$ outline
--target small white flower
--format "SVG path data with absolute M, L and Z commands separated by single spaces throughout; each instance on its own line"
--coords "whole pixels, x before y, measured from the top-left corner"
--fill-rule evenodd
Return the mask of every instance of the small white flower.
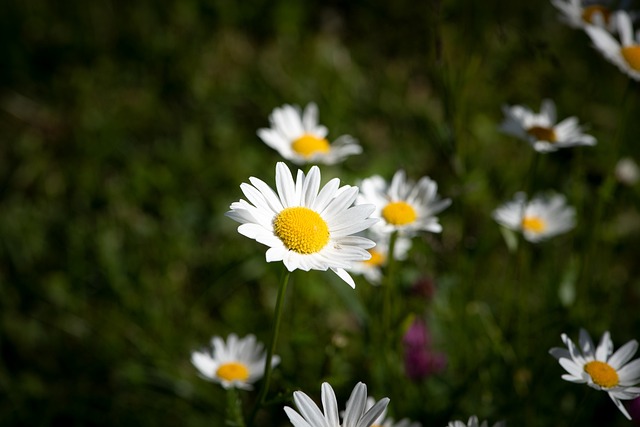
M 606 30 L 595 26 L 590 26 L 584 29 L 590 37 L 594 45 L 601 53 L 604 57 L 615 65 L 623 72 L 632 78 L 640 81 L 640 29 L 634 34 L 632 23 L 628 13 L 621 11 L 616 13 L 615 19 L 620 38 L 620 42 Z
M 536 197 L 528 202 L 525 193 L 517 193 L 512 201 L 507 202 L 495 210 L 492 216 L 499 224 L 509 229 L 522 232 L 525 239 L 531 242 L 535 243 L 570 230 L 575 226 L 575 209 L 566 205 L 565 197 L 559 194 L 552 194 L 542 197 Z
M 299 169 L 295 183 L 289 168 L 280 161 L 276 166 L 276 183 L 277 193 L 261 180 L 253 177 L 249 178 L 252 185 L 243 183 L 241 188 L 248 201 L 242 200 L 232 203 L 226 215 L 243 224 L 238 227 L 238 232 L 269 247 L 266 253 L 266 262 L 282 261 L 289 271 L 300 269 L 305 271 L 330 269 L 351 286 L 356 287 L 353 279 L 345 270 L 354 263 L 366 260 L 372 257 L 367 250 L 375 245 L 371 240 L 355 235 L 376 223 L 378 219 L 369 217 L 376 207 L 369 205 L 352 206 L 358 195 L 358 187 L 345 185 L 339 188 L 340 180 L 334 177 L 320 190 L 320 172 L 317 166 L 312 166 L 307 176 Z
M 576 117 L 569 117 L 556 124 L 556 106 L 552 100 L 542 100 L 540 114 L 535 113 L 528 108 L 520 105 L 510 106 L 504 106 L 503 111 L 505 118 L 500 127 L 503 132 L 529 142 L 537 152 L 553 152 L 560 148 L 583 145 L 591 146 L 596 144 L 596 139 L 592 136 L 584 133 Z
M 372 216 L 383 219 L 376 227 L 379 232 L 388 233 L 397 230 L 402 234 L 410 236 L 421 230 L 437 233 L 443 231 L 436 215 L 451 204 L 451 199 L 440 199 L 437 193 L 437 183 L 428 177 L 423 177 L 416 183 L 407 180 L 403 170 L 398 170 L 394 175 L 389 186 L 381 176 L 376 175 L 363 180 L 361 184 L 361 194 L 358 200 L 358 204 L 367 203 L 375 204 L 376 209 Z
M 289 105 L 285 105 L 279 108 L 275 108 L 269 118 L 271 127 L 258 129 L 257 134 L 263 142 L 277 151 L 284 158 L 298 164 L 311 163 L 334 164 L 344 160 L 347 156 L 361 153 L 362 149 L 355 139 L 348 135 L 342 135 L 330 144 L 326 137 L 329 129 L 318 123 L 318 109 L 316 103 L 309 103 L 301 114 L 299 108 Z
M 462 421 L 450 421 L 447 427 L 488 427 L 488 423 L 486 420 L 479 424 L 479 419 L 475 416 L 471 416 L 466 424 Z M 494 425 L 494 427 L 502 427 L 505 425 L 504 422 L 499 422 Z
M 635 185 L 640 178 L 640 170 L 637 164 L 633 159 L 629 157 L 625 157 L 618 161 L 615 167 L 615 175 L 619 182 L 626 185 L 631 186 Z
M 615 19 L 612 19 L 612 11 L 604 5 L 598 4 L 585 5 L 582 0 L 551 0 L 551 3 L 561 12 L 560 19 L 573 28 L 582 29 L 588 26 L 593 25 L 606 29 L 612 33 L 615 29 Z
M 627 418 L 632 419 L 620 400 L 629 400 L 640 396 L 640 387 L 636 387 L 640 382 L 640 358 L 629 362 L 638 349 L 638 342 L 634 340 L 629 341 L 614 353 L 614 347 L 608 331 L 604 333 L 596 348 L 590 336 L 584 329 L 581 329 L 579 339 L 580 349 L 564 334 L 560 335 L 567 348 L 551 348 L 550 353 L 568 373 L 561 376 L 564 380 L 576 383 L 583 383 L 595 389 L 607 392 L 614 403 Z
M 389 234 L 371 233 L 368 235 L 376 244 L 375 248 L 368 249 L 371 256 L 370 260 L 354 263 L 348 272 L 363 275 L 368 282 L 375 285 L 380 285 L 382 278 L 382 269 L 387 263 L 389 255 Z M 411 239 L 403 236 L 398 236 L 396 240 L 394 249 L 395 255 L 395 259 L 401 260 L 406 259 L 407 254 L 410 249 L 412 244 Z
M 262 343 L 257 342 L 254 335 L 249 335 L 241 339 L 235 334 L 229 334 L 226 344 L 221 337 L 216 336 L 212 337 L 212 351 L 192 351 L 191 360 L 192 364 L 196 367 L 203 378 L 221 384 L 225 389 L 236 388 L 251 390 L 252 384 L 264 376 L 266 356 Z M 279 362 L 279 357 L 275 355 L 272 358 L 272 366 L 276 366 Z
M 297 391 L 293 393 L 294 402 L 299 412 L 289 407 L 283 408 L 294 427 L 371 427 L 373 423 L 382 413 L 386 408 L 389 402 L 389 398 L 383 398 L 368 410 L 366 409 L 367 391 L 366 385 L 360 382 L 355 386 L 347 403 L 341 423 L 335 394 L 331 386 L 325 382 L 321 388 L 321 398 L 324 412 L 303 392 Z
M 420 423 L 412 421 L 406 418 L 396 422 L 391 418 L 387 416 L 387 407 L 378 418 L 373 421 L 372 427 L 423 427 Z M 370 397 L 367 397 L 366 404 L 366 409 L 367 411 L 374 407 L 376 402 L 374 398 Z

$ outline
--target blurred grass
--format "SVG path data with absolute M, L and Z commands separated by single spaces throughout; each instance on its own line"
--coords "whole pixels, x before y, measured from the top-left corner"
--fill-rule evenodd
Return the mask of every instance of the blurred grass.
M 438 347 L 449 355 L 448 371 L 417 385 L 399 377 L 393 390 L 370 390 L 376 398 L 391 394 L 394 413 L 437 426 L 473 414 L 525 426 L 622 425 L 625 421 L 604 395 L 561 381 L 561 367 L 546 353 L 564 331 L 575 337 L 580 326 L 598 335 L 609 328 L 617 345 L 636 337 L 640 329 L 637 248 L 640 224 L 638 187 L 616 186 L 598 225 L 594 210 L 599 189 L 621 155 L 639 158 L 637 88 L 592 49 L 585 35 L 562 25 L 548 2 L 392 2 L 248 1 L 96 2 L 24 0 L 5 3 L 0 19 L 0 140 L 0 394 L 1 425 L 223 425 L 224 391 L 198 378 L 189 362 L 190 351 L 206 344 L 212 334 L 254 333 L 267 342 L 280 265 L 265 264 L 263 247 L 235 233 L 236 224 L 222 216 L 231 202 L 241 198 L 239 184 L 254 175 L 272 184 L 277 155 L 254 135 L 277 105 L 316 101 L 331 138 L 346 132 L 359 138 L 365 152 L 339 167 L 322 168 L 324 182 L 337 175 L 350 184 L 375 172 L 389 178 L 401 166 L 414 178 L 428 174 L 440 184 L 440 193 L 455 201 L 441 216 L 445 232 L 419 240 L 403 273 L 404 283 L 429 275 L 439 288 L 432 304 L 407 296 L 409 311 L 428 314 Z M 364 305 L 375 298 L 375 290 L 362 280 L 353 293 L 329 273 L 293 274 L 279 350 L 283 360 L 274 384 L 289 400 L 291 390 L 300 389 L 317 398 L 321 381 L 329 379 L 343 398 L 358 379 L 367 382 L 368 362 L 363 363 Z M 526 272 L 518 276 L 490 211 L 523 187 L 533 153 L 523 144 L 497 132 L 501 104 L 518 102 L 536 109 L 544 96 L 556 100 L 560 116 L 578 115 L 600 141 L 596 147 L 567 150 L 541 157 L 535 188 L 563 191 L 578 209 L 578 231 L 531 249 Z M 559 283 L 582 272 L 589 230 L 599 225 L 603 230 L 589 264 L 589 275 L 576 278 L 576 303 L 564 307 L 557 296 Z M 515 286 L 528 296 L 529 335 L 518 336 L 511 323 L 514 309 L 505 297 Z M 286 425 L 280 402 L 262 419 L 265 425 Z M 622 98 L 626 90 L 629 119 L 621 130 Z

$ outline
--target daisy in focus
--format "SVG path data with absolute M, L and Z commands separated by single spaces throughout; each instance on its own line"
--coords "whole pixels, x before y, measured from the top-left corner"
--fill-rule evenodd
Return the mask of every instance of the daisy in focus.
M 240 339 L 234 334 L 230 334 L 226 342 L 220 337 L 216 336 L 212 337 L 212 351 L 193 351 L 191 357 L 191 361 L 203 378 L 221 384 L 225 389 L 236 388 L 251 390 L 254 383 L 264 375 L 266 356 L 262 343 L 257 342 L 253 334 Z M 272 366 L 276 366 L 279 362 L 279 357 L 274 355 L 272 361 Z
M 413 422 L 406 418 L 396 422 L 391 418 L 387 416 L 387 409 L 385 409 L 378 418 L 373 421 L 372 427 L 421 427 L 422 425 L 417 422 Z M 366 404 L 366 409 L 367 411 L 375 406 L 376 400 L 371 397 L 367 397 Z
M 423 177 L 416 183 L 407 180 L 403 170 L 398 170 L 394 175 L 389 186 L 382 177 L 377 175 L 364 179 L 361 184 L 361 192 L 357 204 L 369 203 L 374 204 L 376 209 L 373 216 L 383 219 L 375 228 L 378 232 L 387 233 L 398 231 L 403 235 L 410 236 L 421 230 L 438 233 L 443 231 L 436 215 L 451 204 L 451 199 L 442 199 L 437 195 L 437 183 L 428 177 Z
M 535 243 L 565 232 L 575 227 L 575 209 L 567 205 L 565 197 L 559 194 L 550 194 L 544 197 L 538 196 L 527 202 L 526 194 L 520 192 L 516 194 L 513 200 L 506 203 L 495 210 L 492 215 L 496 222 L 508 229 L 521 232 L 527 241 Z
M 551 0 L 551 3 L 561 12 L 560 19 L 566 23 L 572 28 L 583 29 L 590 25 L 594 25 L 605 29 L 611 32 L 615 30 L 615 21 L 612 10 L 606 6 L 601 4 L 593 4 L 587 5 L 581 0 Z
M 455 421 L 449 422 L 448 427 L 488 427 L 488 422 L 486 421 L 479 423 L 477 416 L 471 416 L 466 424 L 462 421 Z M 504 426 L 506 424 L 503 422 L 498 422 L 493 426 L 496 427 Z
M 552 100 L 542 100 L 540 114 L 535 113 L 528 108 L 520 105 L 510 106 L 504 106 L 503 111 L 505 118 L 500 126 L 500 130 L 505 133 L 529 142 L 536 151 L 544 153 L 556 151 L 560 148 L 575 146 L 592 146 L 596 144 L 596 139 L 592 136 L 584 133 L 576 117 L 569 117 L 556 124 L 556 106 Z
M 605 58 L 614 64 L 623 72 L 635 80 L 640 81 L 640 29 L 634 33 L 631 19 L 628 13 L 621 11 L 616 13 L 615 20 L 620 39 L 619 41 L 605 29 L 594 26 L 590 26 L 584 29 L 590 37 L 595 46 Z
M 303 392 L 297 391 L 293 393 L 293 398 L 298 411 L 286 406 L 284 409 L 294 427 L 371 427 L 385 410 L 389 402 L 389 398 L 383 398 L 370 408 L 367 408 L 367 388 L 365 384 L 360 382 L 355 386 L 347 403 L 341 422 L 335 394 L 331 386 L 325 382 L 321 388 L 321 398 L 324 412 Z
M 303 111 L 291 105 L 285 105 L 279 108 L 275 108 L 269 118 L 271 128 L 262 128 L 257 131 L 259 138 L 266 144 L 277 151 L 284 158 L 296 164 L 314 163 L 333 164 L 340 162 L 350 155 L 362 153 L 362 149 L 355 139 L 348 135 L 339 136 L 332 144 L 327 140 L 328 128 L 318 123 L 318 109 L 316 103 L 309 103 Z
M 597 347 L 595 347 L 590 335 L 582 328 L 579 337 L 579 349 L 565 333 L 560 336 L 567 348 L 552 348 L 549 353 L 556 358 L 567 373 L 561 376 L 564 380 L 576 383 L 585 383 L 592 388 L 607 392 L 614 403 L 627 418 L 632 418 L 620 400 L 630 400 L 640 396 L 640 387 L 636 387 L 640 382 L 640 358 L 629 362 L 638 349 L 638 342 L 634 340 L 629 341 L 614 353 L 614 348 L 608 331 L 604 333 Z
M 371 233 L 370 237 L 376 244 L 374 248 L 368 249 L 371 256 L 370 260 L 354 263 L 348 271 L 355 274 L 363 275 L 367 281 L 374 285 L 380 285 L 383 276 L 382 269 L 387 263 L 389 255 L 389 234 L 385 234 Z M 395 259 L 402 260 L 406 259 L 408 251 L 410 250 L 412 244 L 410 239 L 399 235 L 394 246 Z
M 239 233 L 270 247 L 266 253 L 266 262 L 282 261 L 289 271 L 300 269 L 305 271 L 330 269 L 351 286 L 356 287 L 353 278 L 345 271 L 355 263 L 371 259 L 371 254 L 366 250 L 374 247 L 375 243 L 367 238 L 353 235 L 370 227 L 379 220 L 370 217 L 375 208 L 371 205 L 352 206 L 358 195 L 358 187 L 345 185 L 341 187 L 339 178 L 332 179 L 320 190 L 320 169 L 314 165 L 307 175 L 298 170 L 295 182 L 288 167 L 280 161 L 276 166 L 276 192 L 259 178 L 249 177 L 251 184 L 243 183 L 241 188 L 248 201 L 242 199 L 231 204 L 226 216 L 242 224 L 238 228 Z

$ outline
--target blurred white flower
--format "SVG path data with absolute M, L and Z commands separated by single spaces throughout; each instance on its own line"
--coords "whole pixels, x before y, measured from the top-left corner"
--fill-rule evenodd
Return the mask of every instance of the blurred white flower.
M 620 183 L 630 186 L 635 185 L 640 177 L 640 170 L 637 164 L 633 159 L 629 157 L 625 157 L 618 161 L 615 167 L 615 173 L 616 177 Z
M 320 190 L 320 172 L 317 166 L 312 166 L 307 176 L 299 169 L 295 183 L 289 168 L 280 161 L 276 166 L 276 192 L 261 180 L 253 177 L 249 178 L 252 185 L 243 183 L 241 188 L 247 199 L 232 203 L 226 215 L 243 224 L 238 227 L 238 232 L 269 247 L 266 253 L 267 262 L 282 261 L 289 271 L 300 269 L 305 271 L 330 269 L 351 286 L 355 287 L 354 279 L 344 270 L 354 263 L 369 259 L 371 255 L 367 250 L 375 245 L 373 241 L 353 234 L 367 229 L 379 220 L 369 217 L 376 207 L 369 205 L 352 206 L 358 195 L 358 188 L 346 185 L 340 188 L 340 179 L 334 178 Z
M 587 330 L 581 329 L 579 339 L 580 349 L 564 334 L 560 335 L 567 348 L 552 348 L 549 353 L 556 358 L 567 373 L 561 376 L 567 381 L 578 383 L 584 383 L 595 389 L 607 392 L 614 403 L 627 418 L 632 418 L 620 400 L 630 400 L 640 396 L 640 387 L 634 387 L 640 383 L 640 358 L 629 362 L 638 349 L 638 342 L 634 340 L 629 341 L 614 353 L 614 347 L 608 331 L 604 333 L 596 348 Z
M 529 142 L 537 152 L 552 152 L 561 148 L 584 145 L 589 146 L 595 145 L 597 141 L 593 136 L 584 133 L 576 117 L 568 117 L 557 124 L 556 119 L 556 107 L 554 101 L 546 99 L 542 101 L 540 113 L 535 113 L 528 108 L 520 105 L 510 106 L 504 106 L 503 111 L 505 118 L 499 128 L 505 133 Z
M 367 203 L 374 204 L 376 208 L 372 216 L 383 219 L 374 227 L 378 232 L 387 233 L 397 230 L 402 234 L 410 236 L 421 230 L 433 232 L 441 232 L 442 228 L 436 215 L 451 204 L 451 199 L 440 199 L 437 193 L 437 183 L 428 177 L 423 177 L 416 183 L 407 180 L 403 170 L 398 170 L 394 175 L 390 185 L 380 176 L 376 175 L 363 180 L 361 184 L 361 193 L 356 203 L 360 204 Z
M 368 249 L 371 256 L 369 260 L 353 263 L 352 267 L 347 270 L 351 273 L 359 274 L 364 276 L 366 280 L 375 285 L 380 285 L 382 278 L 382 269 L 387 263 L 389 255 L 389 234 L 371 233 L 367 236 L 372 239 L 376 244 L 375 248 Z M 396 240 L 394 249 L 395 255 L 395 259 L 401 260 L 406 259 L 407 254 L 410 249 L 412 244 L 409 238 L 402 236 L 398 236 Z
M 595 26 L 590 26 L 584 29 L 590 37 L 594 45 L 601 53 L 604 57 L 615 65 L 623 72 L 632 78 L 640 81 L 640 29 L 634 33 L 630 16 L 625 11 L 618 11 L 615 16 L 616 24 L 620 39 L 619 41 L 605 29 Z
M 347 402 L 341 423 L 335 394 L 331 386 L 325 382 L 321 388 L 321 398 L 324 412 L 303 392 L 297 391 L 293 393 L 294 401 L 298 412 L 289 407 L 283 408 L 294 427 L 371 427 L 376 419 L 383 413 L 389 402 L 389 398 L 383 398 L 370 408 L 366 409 L 367 389 L 365 383 L 358 383 L 354 388 Z
M 191 362 L 196 367 L 203 378 L 221 384 L 225 389 L 236 388 L 251 390 L 252 384 L 264 376 L 266 356 L 262 343 L 257 342 L 255 335 L 249 335 L 241 339 L 235 334 L 230 334 L 226 342 L 220 337 L 216 336 L 212 337 L 212 349 L 205 351 L 193 351 L 191 357 Z M 274 355 L 272 359 L 272 366 L 276 366 L 279 362 L 279 357 Z
M 581 0 L 551 0 L 551 3 L 561 12 L 560 19 L 573 28 L 583 29 L 587 26 L 592 25 L 598 26 L 606 29 L 612 33 L 615 29 L 615 19 L 612 19 L 613 12 L 607 7 L 601 4 L 587 4 Z
M 355 139 L 348 135 L 339 136 L 332 144 L 327 140 L 328 128 L 318 123 L 318 109 L 316 103 L 309 103 L 302 113 L 298 107 L 286 105 L 279 108 L 275 108 L 269 118 L 271 127 L 258 129 L 257 134 L 264 143 L 277 151 L 284 158 L 298 164 L 311 163 L 334 164 L 344 160 L 347 156 L 361 153 L 362 149 Z
M 448 427 L 488 427 L 488 422 L 486 421 L 479 423 L 477 416 L 471 416 L 466 424 L 462 421 L 455 421 L 449 422 Z M 504 422 L 499 422 L 494 425 L 494 427 L 501 427 L 505 425 Z
M 509 229 L 521 232 L 526 240 L 535 243 L 570 230 L 575 226 L 575 209 L 567 205 L 565 197 L 559 194 L 552 194 L 536 197 L 528 202 L 525 193 L 517 193 L 512 201 L 507 202 L 495 210 L 492 216 L 499 224 Z

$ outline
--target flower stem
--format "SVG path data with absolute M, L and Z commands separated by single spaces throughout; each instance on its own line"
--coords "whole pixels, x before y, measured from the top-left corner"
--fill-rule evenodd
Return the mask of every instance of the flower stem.
M 232 387 L 227 390 L 227 418 L 225 424 L 232 427 L 245 427 L 244 420 L 242 416 L 241 406 L 241 402 L 237 392 L 236 388 Z
M 388 339 L 392 334 L 391 326 L 393 313 L 393 292 L 394 284 L 395 262 L 394 252 L 398 234 L 398 230 L 392 232 L 389 242 L 387 258 L 387 262 L 385 278 L 385 297 L 383 303 L 383 332 Z
M 273 327 L 271 341 L 267 353 L 264 370 L 264 380 L 257 400 L 249 420 L 249 425 L 252 426 L 254 422 L 256 414 L 263 405 L 269 388 L 272 370 L 272 362 L 278 337 L 282 314 L 282 307 L 290 275 L 290 272 L 285 268 L 283 268 L 277 298 L 275 309 L 275 317 Z

